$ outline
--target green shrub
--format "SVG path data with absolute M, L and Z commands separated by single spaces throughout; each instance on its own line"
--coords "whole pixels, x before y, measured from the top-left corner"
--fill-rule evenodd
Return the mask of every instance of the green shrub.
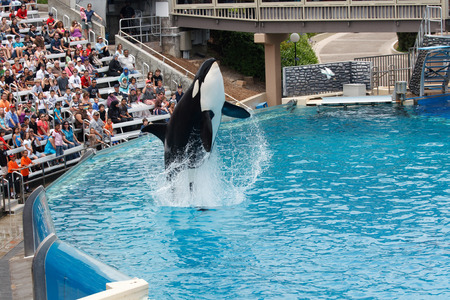
M 414 33 L 406 32 L 408 33 L 397 32 L 398 41 L 398 45 L 397 50 L 400 51 L 405 52 L 409 50 L 409 48 L 413 47 L 414 46 L 417 34 L 418 33 Z
M 313 35 L 302 34 L 299 41 L 296 46 L 297 58 L 297 65 L 303 65 L 314 64 L 318 63 L 318 59 L 309 43 L 308 38 Z M 281 56 L 281 61 L 282 67 L 291 66 L 295 66 L 295 44 L 287 40 L 282 42 L 280 46 Z

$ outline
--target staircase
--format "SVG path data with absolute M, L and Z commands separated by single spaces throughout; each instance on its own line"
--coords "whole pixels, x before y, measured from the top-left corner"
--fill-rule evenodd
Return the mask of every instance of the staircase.
M 443 15 L 440 7 L 432 6 L 427 6 L 417 36 L 414 48 L 413 48 L 411 57 L 412 59 L 411 65 L 413 66 L 412 74 L 410 79 L 409 86 L 411 93 L 422 96 L 426 88 L 435 89 L 439 88 L 442 89 L 445 84 L 448 83 L 448 76 L 445 71 L 448 60 L 444 53 L 437 54 L 427 57 L 429 51 L 433 51 L 437 49 L 428 49 L 423 47 L 450 45 L 450 37 L 444 36 L 443 33 Z M 432 23 L 437 23 L 440 30 L 440 35 L 432 35 Z

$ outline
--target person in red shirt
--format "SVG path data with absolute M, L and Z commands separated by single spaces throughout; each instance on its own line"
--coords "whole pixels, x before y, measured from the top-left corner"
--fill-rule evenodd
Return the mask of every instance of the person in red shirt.
M 27 19 L 27 12 L 26 5 L 24 4 L 22 4 L 20 8 L 18 10 L 16 16 L 21 19 Z
M 15 156 L 16 155 L 13 154 L 9 155 L 8 169 L 8 173 L 7 178 L 9 182 L 10 188 L 11 198 L 15 199 L 16 198 L 16 194 L 20 191 L 20 184 L 19 175 L 15 174 L 12 173 L 16 171 L 21 171 L 15 159 Z M 14 186 L 15 184 L 15 189 L 16 193 L 15 194 L 14 191 Z
M 49 129 L 48 116 L 45 114 L 41 114 L 38 122 L 37 123 L 38 129 L 38 133 L 43 136 L 48 137 L 49 135 Z
M 53 18 L 53 14 L 54 13 L 50 12 L 48 13 L 49 17 L 46 21 L 46 24 L 49 25 L 54 25 L 55 21 Z
M 28 156 L 28 152 L 29 151 L 25 150 L 22 152 L 21 165 L 21 174 L 22 174 L 25 186 L 25 192 L 29 192 L 29 186 L 27 182 L 28 182 L 29 173 L 30 173 L 28 166 L 33 165 L 35 165 L 34 164 L 30 158 Z
M 83 72 L 85 73 L 84 74 L 81 78 L 81 84 L 83 89 L 87 89 L 91 84 L 91 79 L 87 70 Z

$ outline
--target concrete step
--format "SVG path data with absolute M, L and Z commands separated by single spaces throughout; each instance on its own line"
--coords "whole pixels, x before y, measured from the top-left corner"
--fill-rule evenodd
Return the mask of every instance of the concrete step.
M 24 207 L 24 204 L 17 204 L 11 207 L 11 214 L 17 214 L 23 211 Z M 9 214 L 9 211 L 8 212 Z
M 18 204 L 19 199 L 11 199 L 10 206 L 11 204 L 11 210 L 12 212 L 12 208 Z M 9 213 L 9 210 L 8 199 L 5 199 L 5 212 L 8 213 Z M 1 204 L 0 205 L 1 208 L 3 208 L 3 202 L 4 201 L 0 200 Z

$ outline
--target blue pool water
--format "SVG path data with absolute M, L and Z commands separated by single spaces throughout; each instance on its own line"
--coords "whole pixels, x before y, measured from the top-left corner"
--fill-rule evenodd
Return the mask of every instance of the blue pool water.
M 252 120 L 238 120 L 222 123 L 215 152 L 203 170 L 199 171 L 194 194 L 180 190 L 175 198 L 165 186 L 162 144 L 158 139 L 145 137 L 94 157 L 64 176 L 49 188 L 48 195 L 57 233 L 62 240 L 68 242 L 129 275 L 142 278 L 150 282 L 150 296 L 155 299 L 294 299 L 301 298 L 324 299 L 359 298 L 398 299 L 448 299 L 450 295 L 450 157 L 450 122 L 444 118 L 432 118 L 416 115 L 412 107 L 400 110 L 390 106 L 341 109 L 328 107 L 319 114 L 314 108 L 300 107 L 291 112 L 280 106 L 257 113 Z M 212 207 L 206 211 L 197 210 L 197 206 Z

